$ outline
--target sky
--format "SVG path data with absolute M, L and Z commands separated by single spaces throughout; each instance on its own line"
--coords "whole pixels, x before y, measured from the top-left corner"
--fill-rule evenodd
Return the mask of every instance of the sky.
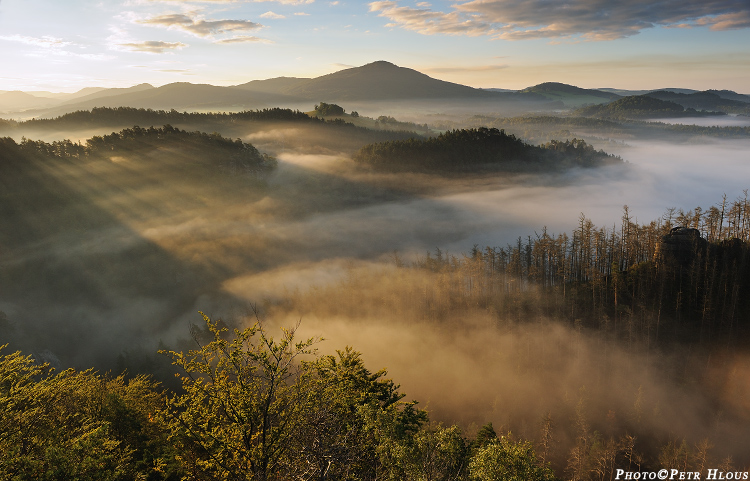
M 207 0 L 0 0 L 0 90 L 72 92 L 84 87 L 126 87 L 145 82 L 158 86 L 173 82 L 209 83 L 215 85 L 232 85 L 279 76 L 314 77 L 384 59 L 440 79 L 481 88 L 520 89 L 551 80 L 589 88 L 652 89 L 658 88 L 727 89 L 750 94 L 750 0 L 501 0 L 441 1 Z

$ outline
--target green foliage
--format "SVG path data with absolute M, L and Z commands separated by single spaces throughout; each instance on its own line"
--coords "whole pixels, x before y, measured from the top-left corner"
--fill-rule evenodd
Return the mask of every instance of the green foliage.
M 314 109 L 317 115 L 324 116 L 339 116 L 344 115 L 345 111 L 343 108 L 336 104 L 330 104 L 323 102 L 319 104 L 315 105 Z
M 164 431 L 156 419 L 162 400 L 153 383 L 142 376 L 126 382 L 122 376 L 114 379 L 102 378 L 90 370 L 81 372 L 69 370 L 56 374 L 45 364 L 36 364 L 31 356 L 23 356 L 17 352 L 0 358 L 0 478 L 11 480 L 93 480 L 168 479 L 173 471 Z
M 551 469 L 547 466 L 539 466 L 531 443 L 527 441 L 514 442 L 508 434 L 478 450 L 469 463 L 469 470 L 471 479 L 481 481 L 551 481 L 555 479 Z
M 235 330 L 231 338 L 227 338 L 227 330 L 203 316 L 212 340 L 187 353 L 168 352 L 174 363 L 186 371 L 182 378 L 184 393 L 175 395 L 169 402 L 167 417 L 183 468 L 194 476 L 216 479 L 340 479 L 372 477 L 383 468 L 378 446 L 381 441 L 381 420 L 388 419 L 389 432 L 400 439 L 416 431 L 426 418 L 426 414 L 414 408 L 414 403 L 400 403 L 402 396 L 383 370 L 373 373 L 365 368 L 359 353 L 349 348 L 332 356 L 309 360 L 302 359 L 315 354 L 315 338 L 298 342 L 294 340 L 294 330 L 283 330 L 280 340 L 275 340 L 258 324 L 241 331 Z
M 404 455 L 404 471 L 409 479 L 420 480 L 447 481 L 465 478 L 469 452 L 460 430 L 457 426 L 445 427 L 435 425 L 425 427 L 415 434 L 405 446 Z
M 290 469 L 291 456 L 297 452 L 297 435 L 304 425 L 309 408 L 314 401 L 311 388 L 313 382 L 311 370 L 298 363 L 301 357 L 314 353 L 315 338 L 296 342 L 293 330 L 282 329 L 282 336 L 277 342 L 258 324 L 241 331 L 235 329 L 233 339 L 225 339 L 226 330 L 203 315 L 212 338 L 210 342 L 186 353 L 170 351 L 166 352 L 185 373 L 182 377 L 183 393 L 170 398 L 168 420 L 172 433 L 171 437 L 181 451 L 180 460 L 187 472 L 204 474 L 217 479 L 283 479 Z
M 478 432 L 472 444 L 472 447 L 474 450 L 483 448 L 489 444 L 497 441 L 498 437 L 491 422 L 481 427 L 481 429 Z
M 416 429 L 426 418 L 426 413 L 414 408 L 414 403 L 401 403 L 403 395 L 397 391 L 398 387 L 390 380 L 384 378 L 386 371 L 370 372 L 364 365 L 359 353 L 349 347 L 333 356 L 326 356 L 309 365 L 317 374 L 315 385 L 313 389 L 315 400 L 307 414 L 305 425 L 299 432 L 301 459 L 295 463 L 298 475 L 303 471 L 309 478 L 322 479 L 370 479 L 383 470 L 379 446 L 382 440 L 378 436 L 381 420 L 388 419 L 393 433 L 403 435 Z

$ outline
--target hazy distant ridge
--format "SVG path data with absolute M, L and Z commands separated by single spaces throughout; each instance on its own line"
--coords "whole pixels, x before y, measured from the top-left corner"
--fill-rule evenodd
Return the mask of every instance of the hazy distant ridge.
M 314 78 L 281 77 L 263 80 L 255 80 L 239 85 L 227 87 L 181 82 L 172 83 L 156 88 L 146 83 L 127 88 L 104 89 L 91 87 L 72 94 L 8 92 L 0 93 L 0 113 L 22 113 L 23 117 L 53 117 L 79 110 L 89 110 L 96 107 L 125 107 L 203 111 L 236 111 L 272 107 L 302 108 L 320 101 L 331 102 L 446 101 L 481 102 L 501 108 L 503 102 L 526 103 L 534 109 L 568 109 L 615 101 L 628 91 L 612 89 L 585 89 L 557 82 L 546 82 L 518 91 L 504 91 L 500 89 L 479 89 L 433 78 L 416 70 L 398 66 L 386 61 L 378 61 Z M 670 89 L 659 91 L 649 91 L 647 95 L 679 103 L 685 107 L 726 111 L 727 107 L 742 113 L 750 101 L 750 96 L 724 90 L 699 92 L 687 89 Z

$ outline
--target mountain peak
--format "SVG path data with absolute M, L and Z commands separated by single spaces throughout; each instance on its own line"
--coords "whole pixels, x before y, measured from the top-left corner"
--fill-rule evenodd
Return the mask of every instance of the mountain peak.
M 382 60 L 378 60 L 362 66 L 359 68 L 401 68 L 396 65 L 390 62 Z
M 498 94 L 432 78 L 416 70 L 396 65 L 390 62 L 380 60 L 362 66 L 349 68 L 309 80 L 288 90 L 289 93 L 298 97 L 319 99 L 323 101 L 368 100 L 419 99 L 430 98 L 492 98 Z

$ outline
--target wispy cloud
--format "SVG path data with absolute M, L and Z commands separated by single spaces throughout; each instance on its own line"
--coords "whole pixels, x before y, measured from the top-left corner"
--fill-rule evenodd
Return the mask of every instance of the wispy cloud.
M 428 73 L 441 73 L 474 72 L 493 71 L 505 69 L 509 67 L 508 65 L 483 65 L 481 66 L 455 67 L 438 67 L 424 68 L 420 69 L 421 72 Z
M 285 5 L 297 5 L 314 3 L 315 0 L 127 0 L 126 5 L 131 5 L 155 3 L 161 3 L 184 4 L 192 3 L 213 4 L 249 3 L 247 2 L 256 3 L 274 2 Z
M 194 76 L 199 75 L 189 69 L 157 69 L 153 71 L 164 73 L 176 74 L 186 76 Z
M 73 46 L 82 47 L 82 46 L 62 39 L 49 36 L 33 37 L 15 34 L 11 35 L 0 36 L 0 40 L 15 42 L 37 47 L 37 50 L 28 52 L 27 55 L 33 57 L 47 57 L 51 56 L 62 57 L 72 57 L 90 60 L 105 60 L 113 58 L 107 55 L 72 52 L 65 47 Z
M 747 11 L 724 14 L 712 17 L 708 17 L 702 18 L 693 23 L 697 26 L 708 26 L 713 30 L 729 30 L 746 28 L 750 28 L 750 9 Z
M 62 48 L 73 44 L 65 40 L 49 36 L 35 37 L 24 36 L 16 34 L 8 36 L 6 35 L 0 36 L 0 40 L 3 40 L 16 42 L 43 48 Z
M 287 18 L 283 15 L 275 13 L 273 11 L 269 11 L 260 15 L 261 18 L 276 19 L 284 19 Z
M 209 37 L 213 35 L 234 32 L 243 32 L 256 29 L 262 27 L 262 25 L 248 20 L 232 20 L 228 19 L 216 20 L 205 20 L 197 16 L 193 16 L 185 14 L 168 14 L 134 20 L 137 24 L 180 30 L 198 37 Z
M 132 51 L 156 54 L 160 54 L 175 50 L 179 50 L 189 45 L 179 42 L 149 41 L 145 41 L 143 42 L 133 42 L 117 44 L 123 49 Z
M 245 0 L 128 0 L 124 5 L 139 5 L 157 3 L 165 3 L 180 4 L 193 3 L 216 4 L 224 4 L 239 3 Z
M 253 36 L 236 36 L 229 38 L 215 41 L 214 43 L 219 44 L 226 44 L 249 43 L 262 43 L 269 44 L 274 42 L 269 40 Z
M 426 35 L 442 34 L 453 35 L 481 36 L 493 33 L 493 29 L 490 24 L 474 16 L 465 16 L 455 11 L 448 13 L 434 11 L 429 8 L 421 8 L 401 7 L 394 1 L 377 1 L 369 4 L 369 12 L 375 12 L 380 16 L 388 19 L 392 22 L 385 25 L 389 27 L 400 27 Z
M 310 16 L 310 14 L 305 12 L 296 12 L 292 15 L 299 16 Z
M 376 1 L 369 4 L 370 11 L 390 20 L 389 27 L 398 27 L 428 35 L 440 34 L 476 36 L 483 35 L 506 40 L 580 38 L 587 40 L 612 40 L 634 35 L 645 29 L 661 26 L 670 27 L 695 27 L 706 26 L 714 30 L 750 28 L 750 4 L 745 0 L 572 0 L 563 2 L 544 0 L 526 0 L 522 2 L 511 2 L 503 0 L 473 0 L 454 4 L 450 12 L 433 11 L 427 2 L 416 3 L 418 8 L 402 7 L 395 1 Z
M 312 4 L 316 0 L 250 0 L 251 2 L 258 3 L 275 2 L 284 5 L 299 5 Z

